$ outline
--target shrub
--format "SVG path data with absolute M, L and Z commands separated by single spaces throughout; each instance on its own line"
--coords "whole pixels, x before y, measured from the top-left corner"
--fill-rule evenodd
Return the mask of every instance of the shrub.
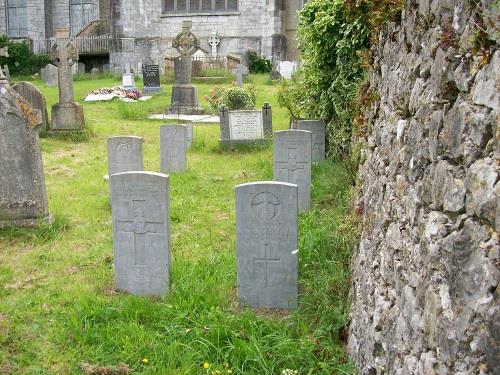
M 46 65 L 51 62 L 48 55 L 36 55 L 31 52 L 29 47 L 25 41 L 21 42 L 15 42 L 4 36 L 0 36 L 0 47 L 8 47 L 9 57 L 5 58 L 0 57 L 0 65 L 8 64 L 11 75 L 28 75 L 37 73 Z
M 249 67 L 249 71 L 252 73 L 267 73 L 271 71 L 272 65 L 271 61 L 267 59 L 264 57 L 259 56 L 255 51 L 250 50 L 246 52 L 246 58 L 248 62 Z
M 233 84 L 233 86 L 223 88 L 219 86 L 215 86 L 213 89 L 209 90 L 209 95 L 204 97 L 209 103 L 213 111 L 218 111 L 220 107 L 224 106 L 229 110 L 247 110 L 254 109 L 256 100 L 256 90 L 254 86 L 247 86 L 241 87 Z

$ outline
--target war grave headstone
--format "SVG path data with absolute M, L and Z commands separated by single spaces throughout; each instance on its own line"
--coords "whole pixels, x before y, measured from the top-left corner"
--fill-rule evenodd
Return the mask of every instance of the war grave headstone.
M 0 68 L 0 130 L 0 228 L 11 226 L 35 226 L 41 221 L 51 221 L 48 209 L 47 198 L 39 140 L 38 129 L 42 122 L 42 117 L 40 111 L 34 108 L 20 95 L 11 86 Z M 0 56 L 8 57 L 7 49 L 0 52 Z
M 244 76 L 248 75 L 249 74 L 249 70 L 248 67 L 242 64 L 238 64 L 236 70 L 235 68 L 232 72 L 236 75 L 237 81 L 237 85 L 239 86 L 243 86 L 244 80 Z
M 183 125 L 164 125 L 160 127 L 160 168 L 162 172 L 181 172 L 186 170 L 187 160 L 187 128 Z
M 313 145 L 312 149 L 313 155 L 313 162 L 325 160 L 325 142 L 326 130 L 324 121 L 320 120 L 297 120 L 297 129 L 301 130 L 305 130 L 309 131 L 313 133 Z
M 170 224 L 169 176 L 159 173 L 134 171 L 115 174 L 110 176 L 113 238 L 115 280 L 117 289 L 141 296 L 163 296 L 168 291 L 169 285 L 171 252 Z
M 143 91 L 145 94 L 161 92 L 160 77 L 160 70 L 159 65 L 151 64 L 142 64 L 142 70 L 144 86 Z
M 261 110 L 227 111 L 226 107 L 222 107 L 219 114 L 220 120 L 220 130 L 221 136 L 219 143 L 223 146 L 233 146 L 237 144 L 268 144 L 272 139 L 272 107 L 265 102 Z
M 13 89 L 25 99 L 34 108 L 40 110 L 42 118 L 42 123 L 39 129 L 39 134 L 44 135 L 48 131 L 49 127 L 49 121 L 46 102 L 45 98 L 38 88 L 32 84 L 28 82 L 20 82 L 13 86 Z
M 182 32 L 178 34 L 171 44 L 177 50 L 181 56 L 174 58 L 174 84 L 172 89 L 171 106 L 166 111 L 167 114 L 175 114 L 198 115 L 203 114 L 203 109 L 200 108 L 198 102 L 198 94 L 196 86 L 191 84 L 192 74 L 192 56 L 199 48 L 199 40 L 195 34 L 191 31 L 192 21 L 182 21 Z
M 78 52 L 75 46 L 69 39 L 69 29 L 56 29 L 56 44 L 51 48 L 50 55 L 51 58 L 58 69 L 59 103 L 52 106 L 51 126 L 48 134 L 58 134 L 68 132 L 83 131 L 85 124 L 84 114 L 82 106 L 74 102 L 73 81 L 71 67 L 79 60 Z
M 54 87 L 58 85 L 58 69 L 55 65 L 51 64 L 47 64 L 41 71 L 41 76 L 47 87 Z
M 282 182 L 255 182 L 236 186 L 237 257 L 237 282 L 238 298 L 241 304 L 257 308 L 272 308 L 293 309 L 297 307 L 298 291 L 298 214 L 297 197 L 298 191 L 296 185 Z
M 274 132 L 274 180 L 296 184 L 298 187 L 298 206 L 300 211 L 306 211 L 310 209 L 311 205 L 311 191 L 312 141 L 312 132 L 301 130 L 285 130 Z
M 122 86 L 127 89 L 133 89 L 135 86 L 135 82 L 134 75 L 131 71 L 130 62 L 127 62 L 126 67 L 126 71 L 122 76 Z
M 143 171 L 143 156 L 142 143 L 143 141 L 141 137 L 133 136 L 117 136 L 115 137 L 111 137 L 107 139 L 108 163 L 108 176 L 118 173 L 130 171 Z

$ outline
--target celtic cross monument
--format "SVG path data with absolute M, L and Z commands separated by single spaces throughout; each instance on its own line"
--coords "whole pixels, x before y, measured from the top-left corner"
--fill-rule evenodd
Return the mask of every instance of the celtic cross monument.
M 199 39 L 191 32 L 192 21 L 183 21 L 182 26 L 182 32 L 178 34 L 172 43 L 172 46 L 177 49 L 180 55 L 174 61 L 174 85 L 172 90 L 171 105 L 166 112 L 175 114 L 179 113 L 182 114 L 193 115 L 202 114 L 203 110 L 198 105 L 198 101 L 197 88 L 191 84 L 192 68 L 192 54 L 196 52 L 199 47 Z

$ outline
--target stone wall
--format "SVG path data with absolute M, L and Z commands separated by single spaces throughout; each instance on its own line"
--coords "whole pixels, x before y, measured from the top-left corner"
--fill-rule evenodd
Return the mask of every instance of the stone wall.
M 363 374 L 498 374 L 500 353 L 499 242 L 500 216 L 499 150 L 500 81 L 499 20 L 492 0 L 409 0 L 400 21 L 389 25 L 380 34 L 378 45 L 373 48 L 373 66 L 369 75 L 370 92 L 366 95 L 374 101 L 364 109 L 364 120 L 367 131 L 359 174 L 361 191 L 359 205 L 362 214 L 363 228 L 360 244 L 353 258 L 349 347 L 350 354 Z

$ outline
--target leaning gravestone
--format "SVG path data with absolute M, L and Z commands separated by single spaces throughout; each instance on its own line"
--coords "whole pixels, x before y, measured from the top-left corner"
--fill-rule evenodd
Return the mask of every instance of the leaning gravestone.
M 228 111 L 223 106 L 220 111 L 220 126 L 221 138 L 219 141 L 222 146 L 231 146 L 235 144 L 268 144 L 272 136 L 272 110 L 268 103 L 264 103 L 261 111 L 254 110 L 232 111 Z
M 48 208 L 41 153 L 39 142 L 38 127 L 42 122 L 42 117 L 40 111 L 34 108 L 10 86 L 8 81 L 0 68 L 0 204 L 0 228 L 11 226 L 33 226 L 44 220 L 50 220 Z M 5 50 L 0 55 L 8 55 Z
M 183 125 L 164 125 L 160 127 L 160 153 L 161 163 L 160 168 L 162 172 L 181 172 L 186 170 L 186 164 L 187 155 L 186 157 L 187 143 L 187 128 Z
M 287 130 L 274 132 L 274 180 L 296 184 L 298 187 L 298 206 L 300 211 L 306 211 L 310 209 L 311 205 L 311 177 L 312 153 L 311 149 L 312 145 L 312 133 L 308 131 L 298 130 Z
M 237 253 L 237 260 L 238 298 L 241 304 L 257 308 L 277 308 L 292 309 L 297 307 L 298 283 L 298 227 L 297 186 L 293 184 L 278 182 L 258 182 L 236 186 Z
M 43 135 L 47 132 L 49 125 L 49 121 L 46 103 L 45 98 L 38 88 L 32 84 L 28 82 L 20 82 L 13 86 L 13 89 L 25 99 L 34 108 L 40 110 L 42 118 L 42 123 L 39 129 L 39 134 Z
M 326 132 L 325 127 L 325 123 L 321 120 L 298 120 L 297 125 L 298 130 L 304 130 L 312 132 L 313 136 L 313 162 L 321 161 L 325 159 L 325 136 Z
M 82 106 L 74 102 L 73 83 L 71 68 L 78 60 L 78 52 L 75 46 L 69 39 L 69 29 L 56 29 L 56 43 L 52 48 L 50 52 L 51 58 L 58 68 L 59 98 L 59 103 L 52 106 L 52 119 L 49 134 L 80 131 L 84 129 L 85 122 L 83 108 Z
M 142 64 L 142 70 L 144 87 L 143 91 L 145 94 L 161 92 L 160 79 L 160 72 L 159 65 L 152 65 Z
M 125 172 L 111 175 L 110 179 L 113 235 L 114 265 L 116 285 L 117 289 L 123 290 L 135 295 L 163 296 L 169 288 L 170 260 L 170 226 L 169 177 L 163 174 L 150 172 Z
M 58 68 L 55 66 L 51 64 L 47 64 L 41 71 L 41 76 L 47 87 L 53 87 L 57 86 L 58 82 Z
M 118 136 L 116 137 L 112 137 L 107 139 L 108 159 L 108 175 L 110 176 L 117 173 L 132 171 L 143 171 L 143 162 L 142 141 L 142 137 L 130 136 Z

